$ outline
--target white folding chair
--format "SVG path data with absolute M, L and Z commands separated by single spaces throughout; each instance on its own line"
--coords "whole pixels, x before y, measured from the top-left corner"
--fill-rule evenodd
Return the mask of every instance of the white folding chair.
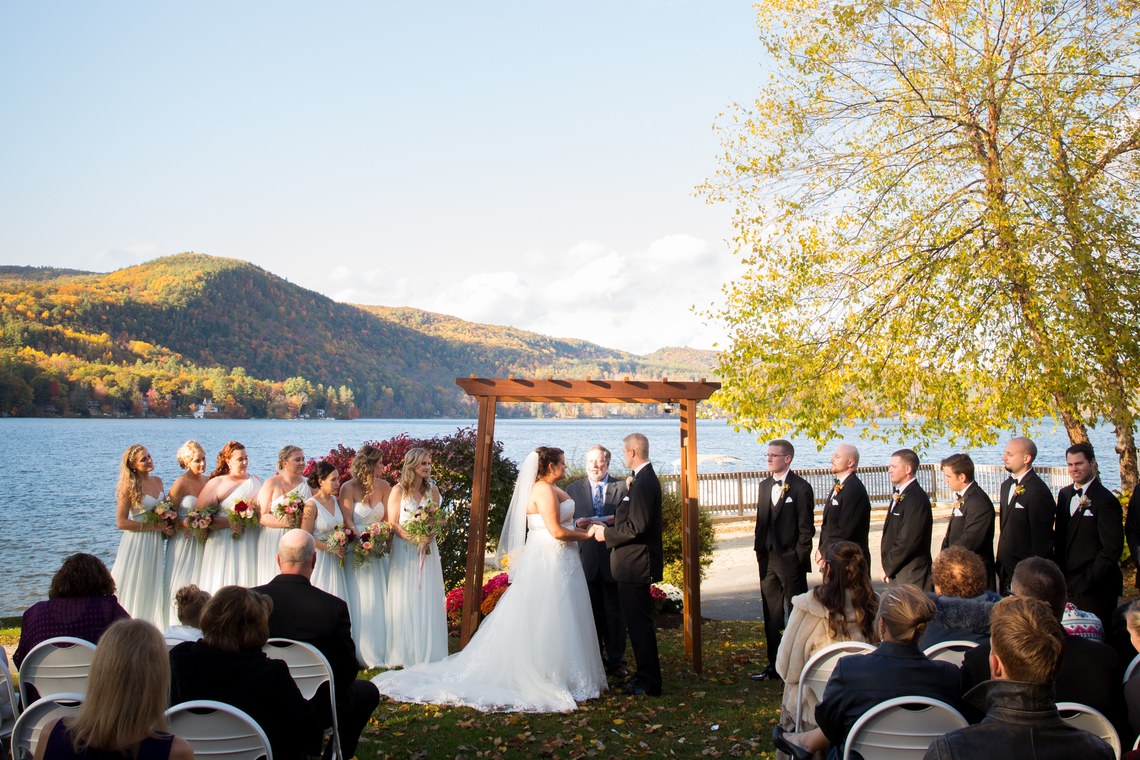
M 0 669 L 3 675 L 3 684 L 0 684 L 0 701 L 6 699 L 12 714 L 6 718 L 0 717 L 0 740 L 9 738 L 13 731 L 15 723 L 20 713 L 20 704 L 15 692 L 10 672 L 5 658 L 0 663 Z
M 1095 709 L 1083 704 L 1072 702 L 1062 702 L 1057 704 L 1057 708 L 1063 720 L 1068 724 L 1098 736 L 1111 746 L 1117 758 L 1121 756 L 1121 744 L 1119 736 L 1110 721 L 1101 713 Z
M 953 640 L 937 643 L 924 650 L 924 655 L 931 660 L 948 662 L 957 666 L 961 666 L 967 651 L 977 646 L 976 642 L 965 640 Z
M 95 645 L 83 639 L 62 636 L 48 639 L 33 648 L 24 659 L 19 669 L 19 684 L 21 703 L 26 705 L 30 703 L 28 687 L 33 685 L 40 698 L 59 693 L 85 693 L 88 674 L 95 651 Z
M 188 742 L 193 750 L 196 758 L 208 758 L 220 760 L 273 760 L 269 740 L 264 731 L 251 716 L 236 707 L 212 700 L 195 700 L 180 703 L 169 708 L 166 712 L 170 727 L 170 732 Z
M 1135 674 L 1138 667 L 1140 667 L 1140 654 L 1137 654 L 1131 661 L 1125 671 L 1123 679 L 1125 683 Z
M 25 708 L 16 721 L 11 738 L 11 753 L 13 760 L 32 760 L 37 745 L 44 726 L 53 719 L 71 716 L 77 714 L 82 704 L 83 695 L 78 693 L 58 693 L 48 697 L 39 699 Z
M 286 662 L 294 681 L 305 700 L 311 700 L 321 685 L 327 682 L 331 709 L 331 731 L 324 732 L 327 738 L 331 732 L 333 753 L 333 758 L 344 760 L 342 756 L 337 717 L 336 692 L 331 667 L 322 653 L 310 644 L 283 638 L 270 638 L 262 649 L 269 657 Z
M 932 741 L 946 733 L 967 726 L 967 721 L 957 710 L 940 700 L 917 696 L 907 696 L 888 700 L 870 709 L 857 720 L 849 734 L 844 751 L 843 760 L 850 760 L 856 751 L 863 757 L 878 760 L 921 760 Z
M 795 726 L 796 731 L 801 731 L 805 690 L 810 689 L 818 702 L 837 663 L 842 657 L 853 654 L 865 654 L 876 649 L 873 645 L 864 642 L 848 641 L 829 645 L 815 652 L 801 670 L 797 691 L 797 708 Z

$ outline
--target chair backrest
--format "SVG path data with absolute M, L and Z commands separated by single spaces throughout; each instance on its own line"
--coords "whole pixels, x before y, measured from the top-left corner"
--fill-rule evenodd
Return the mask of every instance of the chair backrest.
M 11 738 L 11 752 L 13 760 L 31 760 L 44 725 L 53 719 L 78 714 L 84 695 L 77 693 L 70 694 L 57 694 L 38 700 L 25 708 L 16 721 Z
M 8 709 L 4 709 L 4 704 L 0 704 L 0 739 L 7 738 L 12 734 L 16 720 L 20 713 L 20 703 L 16 696 L 10 672 L 8 668 L 6 659 L 0 659 L 0 670 L 3 676 L 3 682 L 0 686 L 0 703 L 6 703 Z
M 322 684 L 327 683 L 330 700 L 334 758 L 340 758 L 341 754 L 337 716 L 336 696 L 331 667 L 323 654 L 315 647 L 307 643 L 283 638 L 270 638 L 263 647 L 263 651 L 271 658 L 282 660 L 287 664 L 294 681 L 305 700 L 311 700 Z
M 1070 725 L 1098 736 L 1111 746 L 1117 758 L 1121 756 L 1121 744 L 1119 736 L 1110 721 L 1101 713 L 1095 709 L 1083 704 L 1072 702 L 1062 702 L 1057 704 L 1057 708 L 1063 720 Z
M 805 664 L 801 671 L 797 692 L 796 730 L 800 730 L 803 717 L 802 713 L 806 689 L 810 689 L 818 702 L 821 697 L 828 681 L 838 662 L 842 657 L 853 654 L 865 654 L 876 649 L 873 645 L 864 642 L 848 641 L 829 645 L 815 652 Z
M 72 637 L 53 637 L 42 642 L 31 650 L 22 662 L 19 670 L 20 692 L 22 704 L 30 703 L 28 687 L 33 685 L 40 698 L 59 693 L 85 693 L 88 674 L 95 651 L 95 645 L 85 640 Z
M 954 640 L 940 642 L 925 649 L 924 654 L 929 660 L 948 662 L 960 667 L 968 650 L 976 647 L 978 643 L 968 640 Z
M 934 739 L 948 732 L 967 726 L 967 721 L 957 710 L 942 701 L 926 697 L 908 696 L 888 700 L 870 709 L 857 720 L 848 736 L 842 760 L 849 760 L 855 751 L 864 757 L 879 760 L 921 760 Z
M 1138 667 L 1140 667 L 1140 654 L 1137 654 L 1131 661 L 1125 671 L 1123 681 L 1126 682 L 1136 673 Z
M 212 700 L 195 700 L 174 705 L 166 711 L 171 733 L 187 741 L 194 751 L 196 757 L 223 760 L 256 760 L 260 758 L 273 759 L 269 741 L 263 729 L 245 712 L 235 707 Z

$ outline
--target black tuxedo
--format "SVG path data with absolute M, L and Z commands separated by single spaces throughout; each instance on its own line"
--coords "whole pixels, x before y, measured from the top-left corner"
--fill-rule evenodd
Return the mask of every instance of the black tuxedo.
M 607 669 L 612 670 L 623 665 L 625 647 L 626 631 L 617 584 L 614 580 L 610 565 L 610 549 L 595 540 L 579 541 L 580 556 L 588 587 L 594 620 L 599 642 Z M 575 503 L 575 518 L 594 517 L 592 486 L 588 478 L 583 478 L 570 484 L 566 490 Z M 615 515 L 617 507 L 628 494 L 624 481 L 607 476 L 607 481 L 603 488 L 602 517 Z
M 1000 579 L 1000 592 L 1008 591 L 1015 566 L 1023 559 L 1033 556 L 1052 558 L 1054 537 L 1053 528 L 1056 506 L 1053 497 L 1046 484 L 1034 470 L 1030 469 L 1023 476 L 1020 482 L 1011 477 L 1002 483 L 1000 493 L 1000 528 L 996 558 Z M 1021 494 L 1016 493 L 1015 487 L 1023 488 Z
M 852 473 L 844 479 L 837 492 L 834 486 L 824 507 L 820 532 L 819 547 L 820 554 L 825 557 L 828 548 L 834 543 L 845 540 L 858 544 L 862 550 L 869 574 L 871 566 L 871 560 L 869 546 L 869 532 L 871 505 L 866 489 L 856 473 Z
M 353 757 L 360 735 L 379 702 L 378 689 L 369 681 L 359 681 L 356 677 L 359 670 L 348 608 L 344 601 L 313 586 L 305 576 L 281 573 L 267 584 L 253 589 L 272 597 L 274 604 L 269 620 L 270 638 L 288 638 L 313 645 L 326 657 L 332 670 L 337 704 L 337 719 L 344 757 Z M 328 700 L 322 689 L 312 699 L 323 722 L 330 714 Z
M 616 508 L 614 525 L 605 529 L 605 545 L 612 550 L 610 557 L 612 575 L 618 584 L 623 613 L 636 662 L 636 684 L 651 695 L 660 695 L 662 686 L 650 585 L 661 580 L 663 567 L 662 528 L 662 495 L 660 482 L 651 464 L 646 463 L 636 475 L 627 495 Z
M 1136 488 L 1133 492 L 1128 505 L 1125 527 L 1125 536 L 1133 564 L 1139 569 L 1136 576 L 1136 586 L 1140 589 L 1140 550 L 1140 488 Z
M 774 507 L 772 495 L 777 480 L 770 475 L 759 486 L 754 544 L 759 570 L 763 606 L 767 653 L 770 667 L 774 666 L 782 635 L 790 610 L 792 597 L 807 591 L 806 575 L 810 564 L 814 523 L 814 495 L 811 484 L 790 470 L 783 475 L 782 493 Z
M 897 502 L 892 498 L 884 524 L 881 549 L 881 557 L 884 574 L 892 584 L 910 584 L 928 592 L 933 590 L 931 579 L 931 564 L 932 512 L 930 498 L 916 479 L 908 484 Z
M 1069 598 L 1077 607 L 1097 614 L 1104 621 L 1109 620 L 1122 591 L 1122 576 L 1119 565 L 1124 543 L 1124 533 L 1122 508 L 1116 496 L 1103 485 L 1097 476 L 1085 486 L 1083 495 L 1090 502 L 1072 515 L 1070 505 L 1075 492 L 1075 485 L 1064 486 L 1058 493 L 1056 519 L 1055 543 L 1058 562 L 1065 575 Z
M 941 549 L 951 546 L 960 546 L 973 552 L 981 558 L 986 572 L 986 588 L 993 589 L 995 571 L 994 550 L 995 511 L 992 501 L 980 485 L 972 481 L 962 493 L 960 503 L 956 502 Z

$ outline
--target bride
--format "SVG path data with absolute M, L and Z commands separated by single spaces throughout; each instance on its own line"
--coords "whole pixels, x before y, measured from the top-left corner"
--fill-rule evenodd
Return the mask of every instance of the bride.
M 595 698 L 606 688 L 606 677 L 600 655 L 587 588 L 575 542 L 589 539 L 588 533 L 573 529 L 574 502 L 556 483 L 566 471 L 562 449 L 540 447 L 527 456 L 520 471 L 501 536 L 497 558 L 507 558 L 511 583 L 490 615 L 483 622 L 465 649 L 443 660 L 380 674 L 373 679 L 381 693 L 399 701 L 469 706 L 482 711 L 555 712 L 574 710 L 580 700 Z

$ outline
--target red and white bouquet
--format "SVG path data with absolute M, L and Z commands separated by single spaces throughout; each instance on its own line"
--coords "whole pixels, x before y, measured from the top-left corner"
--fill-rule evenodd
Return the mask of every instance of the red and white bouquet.
M 232 510 L 227 516 L 230 526 L 232 539 L 237 540 L 248 529 L 254 529 L 260 525 L 260 513 L 255 503 L 242 499 L 235 503 Z
M 218 505 L 202 506 L 195 505 L 189 512 L 186 519 L 186 527 L 187 535 L 204 543 L 208 538 L 213 525 L 213 519 L 219 510 Z
M 178 509 L 169 498 L 164 498 L 155 503 L 151 508 L 143 512 L 143 522 L 148 525 L 158 525 L 161 532 L 168 535 L 178 523 Z
M 277 518 L 288 522 L 291 528 L 296 528 L 300 527 L 303 515 L 304 501 L 300 494 L 295 491 L 291 491 L 279 501 L 273 504 L 271 511 L 272 515 Z
M 348 549 L 348 545 L 356 539 L 356 532 L 350 527 L 338 524 L 327 535 L 324 540 L 328 551 L 336 556 L 342 567 L 344 563 L 344 559 Z
M 379 521 L 371 524 L 364 528 L 355 542 L 354 551 L 354 566 L 359 567 L 373 559 L 379 559 L 387 554 L 389 545 L 390 528 L 387 522 Z

